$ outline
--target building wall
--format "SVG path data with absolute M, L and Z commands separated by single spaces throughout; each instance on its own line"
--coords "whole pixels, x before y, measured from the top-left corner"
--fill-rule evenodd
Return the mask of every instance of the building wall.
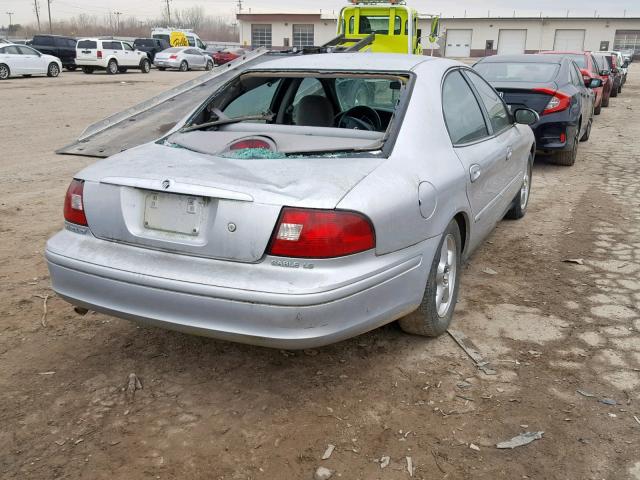
M 280 48 L 285 46 L 285 39 L 289 38 L 289 45 L 293 46 L 293 24 L 314 24 L 314 44 L 320 45 L 325 43 L 336 36 L 337 24 L 337 20 L 329 18 L 327 19 L 320 18 L 320 15 L 299 17 L 298 18 L 287 15 L 282 15 L 277 19 L 265 19 L 257 15 L 253 18 L 249 18 L 245 20 L 239 20 L 240 41 L 243 46 L 251 46 L 251 38 L 252 24 L 272 24 L 272 42 L 273 48 Z
M 529 19 L 517 18 L 462 18 L 458 19 L 442 19 L 441 26 L 441 36 L 434 54 L 443 56 L 447 29 L 472 29 L 471 56 L 483 56 L 497 53 L 499 33 L 500 29 L 527 29 L 526 52 L 533 53 L 542 50 L 553 50 L 556 30 L 561 29 L 574 29 L 585 30 L 585 50 L 599 50 L 601 41 L 608 41 L 610 49 L 613 49 L 615 34 L 617 30 L 640 30 L 640 19 L 636 18 L 623 19 L 583 18 L 562 18 L 558 19 L 542 18 Z M 486 40 L 493 40 L 495 49 L 491 52 L 485 51 Z M 430 20 L 424 19 L 419 22 L 424 32 L 428 32 Z M 427 50 L 431 46 L 426 44 Z

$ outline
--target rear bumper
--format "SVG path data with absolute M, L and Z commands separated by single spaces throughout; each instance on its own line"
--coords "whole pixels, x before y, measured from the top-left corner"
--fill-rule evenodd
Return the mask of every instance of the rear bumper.
M 181 61 L 161 60 L 155 59 L 154 62 L 154 66 L 164 68 L 179 68 Z
M 440 239 L 433 238 L 402 251 L 378 257 L 372 251 L 335 261 L 317 261 L 313 270 L 283 268 L 272 265 L 269 257 L 258 264 L 234 264 L 230 262 L 189 257 L 118 244 L 97 239 L 89 233 L 85 235 L 62 231 L 47 242 L 46 255 L 54 291 L 72 304 L 139 322 L 193 334 L 257 345 L 279 348 L 310 348 L 329 344 L 369 331 L 405 315 L 416 309 L 421 300 L 428 269 Z M 250 288 L 238 288 L 238 281 Z M 174 265 L 166 269 L 167 262 Z
M 571 150 L 573 146 L 572 142 L 578 127 L 577 123 L 568 120 L 564 118 L 564 111 L 559 114 L 553 114 L 541 117 L 540 121 L 531 127 L 535 136 L 537 150 L 542 152 L 557 151 L 566 151 Z M 566 138 L 564 142 L 562 142 L 560 136 L 563 132 Z

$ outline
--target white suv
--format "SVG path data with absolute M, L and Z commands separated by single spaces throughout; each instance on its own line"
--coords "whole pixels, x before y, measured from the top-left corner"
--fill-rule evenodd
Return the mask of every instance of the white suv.
M 124 73 L 130 68 L 139 69 L 144 73 L 149 73 L 151 66 L 150 62 L 145 52 L 134 49 L 130 43 L 124 41 L 109 39 L 85 38 L 79 40 L 76 46 L 76 65 L 82 67 L 83 72 L 87 74 L 93 73 L 96 70 L 105 70 L 109 74 Z

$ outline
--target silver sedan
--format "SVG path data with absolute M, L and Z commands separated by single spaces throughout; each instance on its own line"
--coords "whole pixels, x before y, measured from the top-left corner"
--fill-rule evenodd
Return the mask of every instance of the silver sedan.
M 99 161 L 79 172 L 69 186 L 64 207 L 65 228 L 47 242 L 46 253 L 54 290 L 74 305 L 157 326 L 233 341 L 282 348 L 307 348 L 337 342 L 397 320 L 406 332 L 430 336 L 443 334 L 451 322 L 460 284 L 461 264 L 504 216 L 516 219 L 525 215 L 529 199 L 535 142 L 529 125 L 538 115 L 527 108 L 510 112 L 491 86 L 469 67 L 454 61 L 418 56 L 346 53 L 287 57 L 265 62 L 238 73 L 163 138 Z
M 154 58 L 154 66 L 160 70 L 171 69 L 177 69 L 181 71 L 187 71 L 193 69 L 200 69 L 211 70 L 214 66 L 213 59 L 209 55 L 194 47 L 172 47 L 156 54 Z

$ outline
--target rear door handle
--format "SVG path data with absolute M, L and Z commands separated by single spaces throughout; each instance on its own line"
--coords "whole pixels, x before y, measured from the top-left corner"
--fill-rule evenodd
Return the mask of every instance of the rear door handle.
M 470 180 L 472 183 L 478 180 L 480 177 L 482 173 L 480 165 L 476 164 L 475 164 L 471 166 L 469 171 L 470 175 Z
M 507 146 L 506 159 L 508 161 L 512 158 L 513 152 L 513 151 L 512 147 L 509 146 L 508 148 Z

